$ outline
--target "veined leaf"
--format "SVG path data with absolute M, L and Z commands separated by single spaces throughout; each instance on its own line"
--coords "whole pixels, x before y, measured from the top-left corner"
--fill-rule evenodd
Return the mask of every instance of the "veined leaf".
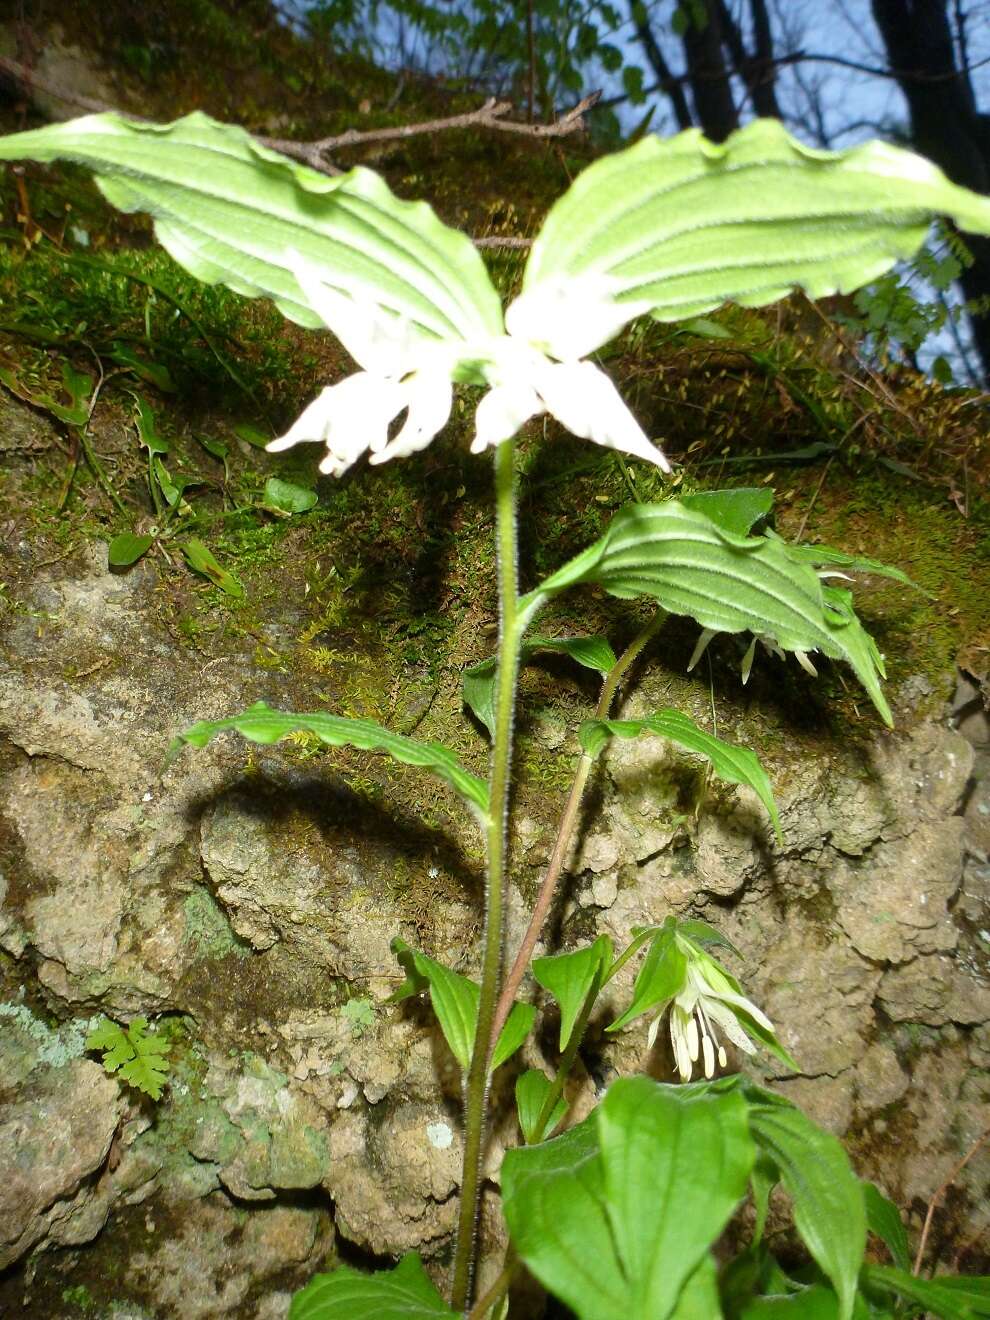
M 85 1044 L 86 1050 L 103 1050 L 103 1067 L 109 1074 L 118 1073 L 121 1078 L 156 1101 L 160 1099 L 170 1066 L 167 1057 L 170 1045 L 166 1038 L 147 1031 L 148 1021 L 143 1017 L 136 1017 L 124 1028 L 104 1017 L 94 1030 L 88 1034 Z
M 568 637 L 556 638 L 537 636 L 524 641 L 520 649 L 520 664 L 526 664 L 537 652 L 553 652 L 567 655 L 581 665 L 605 674 L 617 663 L 614 652 L 605 637 Z M 495 719 L 494 705 L 497 664 L 494 655 L 466 669 L 462 676 L 462 693 L 464 702 L 494 737 Z
M 317 504 L 319 495 L 314 491 L 271 476 L 266 482 L 264 490 L 264 506 L 281 515 L 289 515 L 307 512 Z
M 590 756 L 597 757 L 610 736 L 633 738 L 645 732 L 657 734 L 707 759 L 718 776 L 728 782 L 746 785 L 756 792 L 771 818 L 778 840 L 782 841 L 779 817 L 769 778 L 755 754 L 750 749 L 728 743 L 701 729 L 687 716 L 670 707 L 642 719 L 589 721 L 582 724 L 578 732 L 581 745 Z
M 750 532 L 755 523 L 769 514 L 773 504 L 773 490 L 767 486 L 757 487 L 743 487 L 720 490 L 696 492 L 680 496 L 680 501 L 684 507 L 706 514 L 713 522 L 724 530 L 743 537 Z
M 389 731 L 371 720 L 346 718 L 323 713 L 301 714 L 275 711 L 260 701 L 241 714 L 217 721 L 199 721 L 174 739 L 169 750 L 170 761 L 187 745 L 202 748 L 221 731 L 232 730 L 253 742 L 265 745 L 274 743 L 293 732 L 310 732 L 328 746 L 353 746 L 364 750 L 385 752 L 398 762 L 428 769 L 452 787 L 484 818 L 488 807 L 488 789 L 484 781 L 464 769 L 450 750 L 438 743 L 421 741 Z
M 549 597 L 578 583 L 595 583 L 619 598 L 651 595 L 666 611 L 693 617 L 701 626 L 714 632 L 748 632 L 773 638 L 783 650 L 802 652 L 819 651 L 850 664 L 887 724 L 893 721 L 879 682 L 884 673 L 882 657 L 854 613 L 849 593 L 823 586 L 813 568 L 778 537 L 738 535 L 720 526 L 704 513 L 675 499 L 659 504 L 630 504 L 619 511 L 603 536 L 520 601 L 520 609 L 534 614 Z
M 783 1186 L 792 1199 L 795 1225 L 815 1260 L 832 1283 L 840 1300 L 838 1320 L 849 1320 L 853 1311 L 858 1279 L 866 1244 L 866 1212 L 862 1187 L 851 1168 L 846 1152 L 836 1137 L 818 1127 L 796 1107 L 757 1104 L 750 1107 L 750 1128 L 759 1149 L 777 1165 Z
M 566 1049 L 577 1018 L 594 984 L 601 985 L 612 960 L 612 941 L 607 935 L 601 935 L 591 945 L 566 953 L 538 958 L 533 961 L 532 972 L 537 982 L 554 996 L 560 1008 L 560 1051 Z
M 730 300 L 748 307 L 764 306 L 800 287 L 812 298 L 854 290 L 918 250 L 935 215 L 948 214 L 961 229 L 990 234 L 990 199 L 953 185 L 933 164 L 914 154 L 875 140 L 842 153 L 809 149 L 793 139 L 776 119 L 755 120 L 716 146 L 694 128 L 667 140 L 651 137 L 589 166 L 551 210 L 531 250 L 524 274 L 523 293 L 506 315 L 510 332 L 523 335 L 558 357 L 583 356 L 613 336 L 629 320 L 647 311 L 663 322 L 701 316 Z
M 223 283 L 244 296 L 269 296 L 288 318 L 313 329 L 323 322 L 306 301 L 291 267 L 297 253 L 327 286 L 361 300 L 371 300 L 406 323 L 409 333 L 425 343 L 498 334 L 502 329 L 501 307 L 481 258 L 467 237 L 443 225 L 428 205 L 399 200 L 377 174 L 361 166 L 333 179 L 266 148 L 239 127 L 223 125 L 196 111 L 168 125 L 137 123 L 108 112 L 0 138 L 0 159 L 71 160 L 92 170 L 106 199 L 125 212 L 146 211 L 154 217 L 157 238 L 181 266 L 206 283 Z
M 754 1150 L 747 1128 L 746 1106 L 740 1094 L 664 1086 L 642 1077 L 618 1080 L 590 1118 L 556 1139 L 506 1153 L 502 1167 L 503 1206 L 513 1243 L 529 1269 L 582 1320 L 627 1320 L 631 1318 L 709 1320 L 719 1312 L 698 1310 L 702 1298 L 712 1299 L 703 1261 L 744 1192 Z M 689 1285 L 690 1278 L 700 1268 L 703 1276 Z
M 394 1269 L 364 1275 L 348 1266 L 340 1266 L 331 1273 L 315 1275 L 304 1288 L 293 1296 L 289 1312 L 289 1320 L 443 1320 L 458 1314 L 449 1308 L 424 1270 L 419 1255 L 414 1252 L 406 1254 Z
M 390 998 L 389 1002 L 397 1002 L 428 989 L 433 1008 L 448 1045 L 461 1067 L 466 1071 L 469 1067 L 475 1043 L 481 989 L 477 983 L 412 948 L 399 937 L 392 941 L 392 948 L 407 974 L 407 979 Z M 496 1043 L 490 1064 L 490 1071 L 494 1071 L 520 1047 L 532 1028 L 536 1011 L 533 1005 L 517 1002 L 513 1006 Z

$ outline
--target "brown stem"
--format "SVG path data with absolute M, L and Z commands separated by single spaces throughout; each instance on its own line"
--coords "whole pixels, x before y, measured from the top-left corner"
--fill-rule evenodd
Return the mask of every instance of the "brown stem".
M 926 1246 L 935 1210 L 943 1195 L 955 1181 L 972 1158 L 990 1137 L 990 1128 L 987 1128 L 971 1146 L 946 1179 L 936 1190 L 929 1203 L 913 1267 L 913 1275 L 919 1276 Z
M 554 845 L 526 933 L 503 985 L 493 1021 L 491 1039 L 492 1049 L 512 1008 L 516 993 L 526 971 L 553 899 L 558 881 L 570 845 L 593 760 L 586 752 L 579 760 L 570 792 L 561 819 Z M 666 612 L 659 609 L 652 620 L 637 636 L 609 672 L 604 682 L 594 719 L 607 719 L 618 684 L 666 619 Z

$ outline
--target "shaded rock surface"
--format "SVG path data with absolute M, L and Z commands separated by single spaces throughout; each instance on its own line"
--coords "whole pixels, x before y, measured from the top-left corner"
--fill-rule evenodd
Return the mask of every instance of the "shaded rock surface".
M 159 1223 L 128 1240 L 123 1298 L 158 1315 L 284 1316 L 290 1291 L 329 1257 L 336 1234 L 362 1250 L 386 1255 L 413 1248 L 440 1262 L 454 1223 L 460 1152 L 458 1069 L 420 1005 L 380 1009 L 397 976 L 388 941 L 397 933 L 469 968 L 476 926 L 471 889 L 414 920 L 391 882 L 395 848 L 380 820 L 369 834 L 359 801 L 326 769 L 276 749 L 256 750 L 247 773 L 245 746 L 230 738 L 157 773 L 170 733 L 204 715 L 220 715 L 262 696 L 286 708 L 301 698 L 290 675 L 264 681 L 240 658 L 206 669 L 155 621 L 153 570 L 112 577 L 97 551 L 80 561 L 37 571 L 5 630 L 0 661 L 0 859 L 6 1002 L 0 1006 L 0 1041 L 9 1085 L 0 1094 L 0 1146 L 14 1175 L 0 1186 L 0 1248 L 8 1265 L 35 1248 L 111 1243 L 123 1224 Z M 711 919 L 743 950 L 748 991 L 766 1007 L 803 1071 L 764 1074 L 850 1143 L 861 1168 L 915 1215 L 990 1115 L 990 877 L 975 767 L 986 755 L 942 721 L 927 719 L 853 748 L 782 744 L 765 755 L 781 804 L 785 846 L 774 847 L 756 800 L 739 790 L 708 804 L 693 835 L 676 817 L 684 760 L 658 739 L 614 743 L 603 762 L 600 817 L 577 845 L 559 928 L 565 946 L 596 921 L 618 941 L 670 910 Z M 178 1024 L 171 1087 L 155 1108 L 82 1056 L 86 1028 L 97 1010 L 118 1018 L 167 1012 Z M 640 1027 L 612 1043 L 592 1042 L 575 1112 L 616 1072 L 640 1066 L 664 1076 L 663 1044 L 650 1056 Z M 553 831 L 531 802 L 519 810 L 526 868 L 546 854 Z M 964 1174 L 972 1234 L 986 1233 L 985 1155 Z M 648 674 L 624 714 L 662 704 L 661 679 Z M 723 716 L 742 740 L 751 712 Z M 510 1121 L 497 1128 L 495 1148 L 512 1139 Z

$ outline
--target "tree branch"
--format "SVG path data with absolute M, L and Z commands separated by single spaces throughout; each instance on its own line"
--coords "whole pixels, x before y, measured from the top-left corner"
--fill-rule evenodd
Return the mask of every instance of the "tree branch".
M 301 161 L 324 173 L 339 174 L 342 170 L 324 157 L 332 150 L 374 142 L 402 140 L 415 136 L 442 132 L 465 127 L 480 127 L 542 139 L 563 137 L 584 130 L 583 115 L 599 101 L 601 92 L 595 91 L 581 99 L 576 105 L 549 124 L 530 124 L 504 118 L 513 108 L 511 102 L 499 102 L 491 97 L 477 110 L 418 123 L 364 131 L 349 129 L 339 134 L 308 142 L 255 135 L 262 144 Z M 0 74 L 4 74 L 25 91 L 40 90 L 68 104 L 96 114 L 111 111 L 140 122 L 149 122 L 140 116 L 117 110 L 113 106 L 66 90 L 41 77 L 24 65 L 5 57 L 0 57 Z

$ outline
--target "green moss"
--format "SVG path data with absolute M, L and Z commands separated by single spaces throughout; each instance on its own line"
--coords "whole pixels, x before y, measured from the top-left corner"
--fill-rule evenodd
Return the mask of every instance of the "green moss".
M 226 916 L 207 889 L 197 886 L 190 893 L 183 903 L 185 926 L 184 938 L 200 956 L 212 959 L 221 959 L 231 954 L 240 958 L 247 957 L 251 950 L 235 933 Z

